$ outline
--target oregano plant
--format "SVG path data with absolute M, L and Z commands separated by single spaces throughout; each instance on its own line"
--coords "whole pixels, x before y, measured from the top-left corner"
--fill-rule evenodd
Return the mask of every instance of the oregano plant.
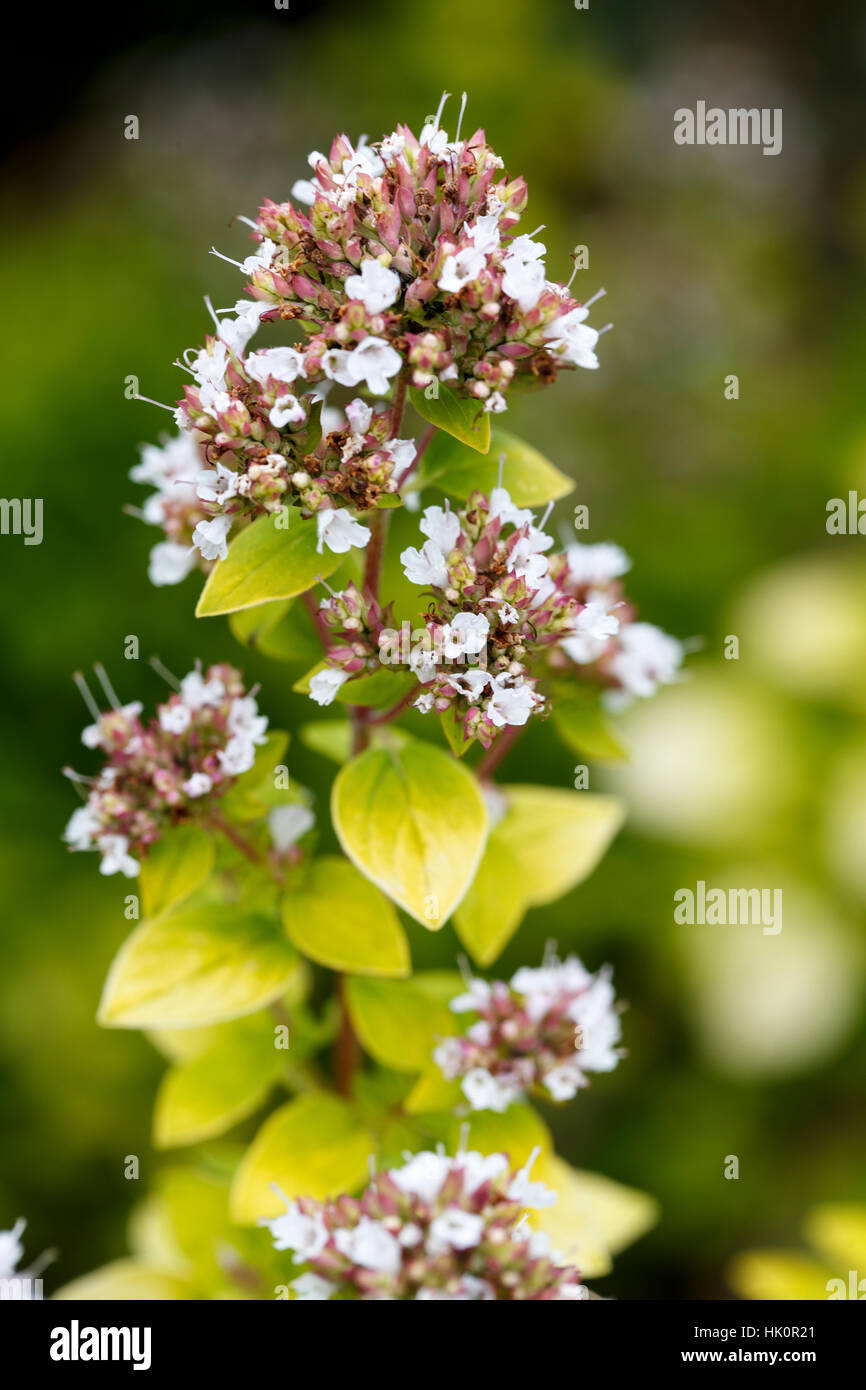
M 253 249 L 240 262 L 243 297 L 216 311 L 205 343 L 177 359 L 185 378 L 173 436 L 145 449 L 132 479 L 151 488 L 140 514 L 164 533 L 150 554 L 151 581 L 168 586 L 203 571 L 198 618 L 228 617 L 233 639 L 275 659 L 273 679 L 251 690 L 234 661 L 163 675 L 168 693 L 152 714 L 119 698 L 101 666 L 98 689 L 78 678 L 91 715 L 83 737 L 92 765 L 72 776 L 84 799 L 64 833 L 73 850 L 96 850 L 101 873 L 136 880 L 143 914 L 109 970 L 98 1017 L 104 1026 L 143 1029 L 169 1061 L 155 1104 L 154 1143 L 162 1151 L 195 1147 L 188 1161 L 161 1167 L 132 1228 L 133 1255 L 67 1287 L 68 1298 L 576 1299 L 654 1219 L 653 1200 L 558 1158 L 538 1105 L 580 1105 L 579 1091 L 623 1058 L 620 1009 L 608 968 L 548 952 L 502 980 L 494 965 L 529 909 L 547 906 L 590 874 L 622 823 L 619 801 L 587 790 L 508 782 L 503 762 L 527 725 L 549 718 L 566 747 L 591 760 L 622 756 L 609 712 L 677 678 L 683 647 L 638 617 L 623 588 L 630 559 L 613 543 L 557 542 L 546 528 L 553 504 L 571 490 L 570 478 L 500 423 L 518 392 L 551 388 L 561 374 L 600 366 L 589 306 L 548 276 L 539 230 L 523 231 L 528 192 L 478 131 L 461 137 L 465 100 L 453 140 L 436 116 L 372 143 L 337 137 L 282 202 L 265 201 L 248 225 Z M 288 734 L 270 728 L 282 687 L 280 661 L 309 667 L 293 687 L 309 700 L 310 716 L 291 735 L 333 771 L 330 806 L 318 805 L 291 773 Z M 413 941 L 450 923 L 456 934 L 453 969 L 413 971 Z M 237 1127 L 265 1110 L 249 1146 L 237 1142 Z M 328 816 L 340 852 L 320 851 Z

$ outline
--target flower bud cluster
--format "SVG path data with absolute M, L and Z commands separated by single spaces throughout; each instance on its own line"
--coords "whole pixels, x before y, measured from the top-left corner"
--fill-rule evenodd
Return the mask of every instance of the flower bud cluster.
M 287 1203 L 287 1213 L 264 1223 L 270 1228 L 276 1250 L 290 1250 L 305 1270 L 291 1285 L 300 1299 L 463 1301 L 584 1299 L 589 1296 L 576 1271 L 551 1249 L 547 1236 L 526 1229 L 525 1209 L 545 1207 L 556 1201 L 556 1194 L 528 1177 L 535 1153 L 523 1169 L 512 1173 L 506 1155 L 462 1152 L 453 1157 L 427 1151 L 408 1156 L 405 1165 L 376 1174 L 359 1198 L 346 1195 L 323 1202 L 303 1198 Z
M 502 1111 L 528 1093 L 558 1102 L 570 1100 L 588 1083 L 586 1071 L 605 1072 L 614 1069 L 623 1054 L 617 1046 L 622 1032 L 608 967 L 592 976 L 573 955 L 562 962 L 550 956 L 539 969 L 520 968 L 508 983 L 470 978 L 466 992 L 450 1002 L 452 1012 L 473 1016 L 463 1034 L 443 1039 L 433 1056 L 447 1080 L 460 1079 L 461 1088 L 472 1109 Z
M 256 746 L 265 742 L 267 718 L 259 714 L 254 693 L 245 693 L 240 673 L 227 664 L 191 671 L 148 723 L 141 722 L 142 705 L 138 702 L 109 709 L 84 730 L 82 740 L 86 747 L 100 750 L 107 759 L 102 771 L 91 781 L 86 803 L 72 815 L 63 836 L 73 850 L 97 849 L 101 855 L 100 873 L 136 876 L 140 867 L 138 859 L 170 827 L 194 819 L 205 819 L 239 776 L 253 766 Z

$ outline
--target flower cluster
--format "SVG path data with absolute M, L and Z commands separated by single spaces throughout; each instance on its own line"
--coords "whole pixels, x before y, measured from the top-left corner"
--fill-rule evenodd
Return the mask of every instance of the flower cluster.
M 597 332 L 585 323 L 589 306 L 576 303 L 564 285 L 546 279 L 543 244 L 514 230 L 527 200 L 525 181 L 508 179 L 481 131 L 450 142 L 436 115 L 416 137 L 404 126 L 374 145 L 336 137 L 327 156 L 315 151 L 309 157 L 313 178 L 295 183 L 292 202 L 265 202 L 251 226 L 257 249 L 238 264 L 250 292 L 221 317 L 211 308 L 215 332 L 177 363 L 192 377 L 174 414 L 182 434 L 162 451 L 149 450 L 132 477 L 157 484 L 158 492 L 145 505 L 144 520 L 163 526 L 166 538 L 151 555 L 150 576 L 157 585 L 178 582 L 193 566 L 224 558 L 232 525 L 290 506 L 317 520 L 319 542 L 338 552 L 366 544 L 370 531 L 353 519 L 397 491 L 416 455 L 414 440 L 396 438 L 405 384 L 437 393 L 443 385 L 477 400 L 479 410 L 501 412 L 513 382 L 544 383 L 554 380 L 560 367 L 596 367 Z M 248 351 L 249 342 L 262 323 L 294 323 L 295 342 Z M 356 394 L 342 413 L 322 406 L 333 385 L 394 402 L 379 411 Z
M 97 849 L 101 856 L 100 872 L 107 875 L 118 872 L 133 878 L 141 867 L 135 856 L 145 853 L 167 828 L 194 818 L 205 819 L 219 798 L 233 785 L 237 777 L 253 766 L 256 746 L 264 743 L 268 719 L 259 713 L 253 693 L 246 693 L 239 672 L 224 664 L 190 672 L 147 724 L 141 722 L 142 705 L 137 702 L 123 706 L 116 703 L 104 714 L 91 701 L 94 721 L 81 735 L 86 747 L 104 752 L 108 761 L 95 779 L 79 779 L 91 785 L 85 804 L 72 815 L 63 836 L 74 850 Z
M 523 1169 L 512 1173 L 506 1155 L 499 1153 L 487 1156 L 469 1151 L 451 1157 L 429 1151 L 406 1156 L 405 1165 L 376 1174 L 359 1199 L 346 1195 L 322 1203 L 306 1198 L 287 1203 L 287 1213 L 267 1222 L 277 1250 L 290 1250 L 306 1271 L 293 1281 L 293 1290 L 300 1299 L 421 1300 L 569 1300 L 589 1297 L 576 1271 L 551 1250 L 547 1236 L 526 1230 L 525 1209 L 545 1207 L 556 1201 L 556 1194 L 528 1177 L 536 1152 Z
M 451 1001 L 452 1012 L 474 1016 L 463 1034 L 442 1040 L 433 1057 L 447 1079 L 460 1078 L 462 1090 L 472 1109 L 504 1112 L 512 1102 L 529 1092 L 557 1102 L 570 1100 L 587 1084 L 586 1071 L 606 1072 L 615 1068 L 623 1052 L 616 1046 L 622 1034 L 608 968 L 592 976 L 575 956 L 562 962 L 550 956 L 539 969 L 520 968 L 508 983 L 470 978 L 466 992 Z

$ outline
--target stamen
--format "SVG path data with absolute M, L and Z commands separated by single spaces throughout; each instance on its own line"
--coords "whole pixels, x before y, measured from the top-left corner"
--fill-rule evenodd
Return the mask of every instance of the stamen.
M 540 224 L 535 230 L 528 234 L 530 238 L 535 237 L 541 231 L 545 230 L 546 224 Z
M 217 250 L 213 247 L 210 248 L 210 253 L 227 262 L 233 265 L 238 269 L 243 270 L 243 267 L 241 263 L 225 255 Z
M 257 230 L 255 222 L 246 216 L 241 214 L 237 214 L 235 220 L 240 221 L 248 226 L 253 230 Z
M 450 95 L 450 94 L 444 91 L 436 113 L 435 120 L 436 128 L 439 129 L 444 106 Z
M 93 669 L 110 703 L 115 710 L 119 710 L 121 707 L 120 702 L 101 663 L 95 663 Z
M 189 374 L 195 378 L 195 373 L 191 367 L 190 367 L 184 362 L 176 358 L 172 364 L 185 371 L 189 372 Z
M 459 1134 L 459 1141 L 457 1155 L 459 1157 L 467 1153 L 470 1133 L 470 1125 L 467 1120 L 460 1125 Z
M 82 673 L 76 672 L 72 677 L 80 692 L 88 710 L 95 722 L 99 722 L 102 716 L 101 712 L 91 694 Z
M 458 967 L 464 984 L 468 990 L 473 982 L 473 977 L 471 973 L 471 968 L 466 956 L 462 954 L 458 958 Z
M 180 683 L 161 661 L 158 656 L 150 656 L 149 663 L 154 670 L 165 680 L 167 684 L 177 692 L 181 689 Z
M 174 414 L 175 408 L 142 395 L 135 392 L 132 398 L 161 408 Z
M 502 452 L 499 457 L 499 466 L 497 487 L 501 489 L 503 485 L 503 475 L 504 465 L 506 457 L 506 453 Z
M 463 91 L 460 110 L 455 137 L 455 143 L 459 142 L 460 138 L 460 133 L 462 122 L 468 99 L 467 93 Z
M 321 574 L 316 576 L 316 582 L 320 583 L 331 595 L 335 599 L 339 597 L 339 593 L 333 589 L 323 577 Z
M 220 329 L 220 323 L 211 301 L 209 295 L 204 295 L 204 302 L 214 322 L 218 333 Z
M 538 529 L 543 530 L 546 522 L 555 504 L 552 499 L 548 504 L 539 524 Z
M 611 321 L 602 328 L 598 330 L 598 336 L 600 337 L 604 334 L 612 329 L 614 325 Z
M 606 295 L 606 289 L 600 288 L 591 298 L 584 302 L 582 307 L 587 309 L 594 303 L 602 297 Z
M 131 516 L 140 521 L 144 522 L 146 519 L 142 510 L 130 504 L 124 504 L 121 508 L 123 513 Z
M 554 964 L 558 961 L 557 952 L 557 943 L 552 939 L 548 939 L 545 945 L 543 959 L 543 966 L 549 966 Z

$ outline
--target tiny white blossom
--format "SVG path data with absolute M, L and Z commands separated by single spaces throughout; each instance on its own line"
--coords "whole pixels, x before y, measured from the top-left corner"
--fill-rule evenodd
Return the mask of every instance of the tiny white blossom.
M 107 876 L 120 872 L 126 877 L 132 878 L 138 874 L 140 865 L 128 852 L 128 839 L 122 835 L 109 835 L 102 837 L 99 843 L 99 847 L 102 857 L 100 865 L 100 873 Z
M 370 529 L 358 523 L 347 509 L 336 510 L 326 506 L 316 514 L 318 540 L 317 551 L 321 555 L 325 543 L 333 553 L 342 554 L 354 547 L 364 548 L 372 535 Z
M 271 836 L 275 849 L 280 853 L 284 853 L 294 845 L 315 823 L 315 816 L 309 808 L 301 804 L 293 804 L 274 807 L 268 815 L 268 823 Z
M 194 799 L 207 794 L 211 791 L 213 783 L 211 778 L 206 772 L 194 772 L 181 786 L 187 796 Z
M 468 284 L 477 279 L 486 267 L 487 259 L 485 253 L 474 246 L 468 246 L 457 254 L 446 256 L 438 282 L 438 287 L 448 293 L 458 293 Z
M 334 1235 L 334 1244 L 341 1253 L 358 1265 L 382 1273 L 394 1275 L 400 1270 L 402 1263 L 402 1250 L 399 1242 L 381 1222 L 363 1216 L 352 1229 L 337 1229 Z
M 232 524 L 232 518 L 224 513 L 211 519 L 200 521 L 193 531 L 192 540 L 194 547 L 198 548 L 205 560 L 222 560 L 227 556 L 228 550 L 227 536 Z
M 199 710 L 208 706 L 215 707 L 221 703 L 225 695 L 225 688 L 223 682 L 215 676 L 206 682 L 198 670 L 194 670 L 182 679 L 180 693 L 185 703 L 193 710 Z
M 492 682 L 493 690 L 485 710 L 495 727 L 522 726 L 526 723 L 537 701 L 533 689 L 519 680 L 512 685 L 507 683 L 507 677 L 497 677 Z
M 444 655 L 449 660 L 459 659 L 465 655 L 477 655 L 485 648 L 490 626 L 487 617 L 483 614 L 476 614 L 468 612 L 462 612 L 457 614 L 445 630 L 443 648 Z
M 345 408 L 345 416 L 353 433 L 364 436 L 368 433 L 372 419 L 372 408 L 360 398 L 354 398 Z
M 349 678 L 347 673 L 330 667 L 325 667 L 310 678 L 309 697 L 322 707 L 331 704 L 339 689 Z
M 159 725 L 165 732 L 175 735 L 183 734 L 191 722 L 191 712 L 188 706 L 180 702 L 163 706 L 159 712 Z
M 467 1071 L 461 1082 L 461 1089 L 473 1110 L 489 1110 L 499 1113 L 504 1113 L 512 1102 L 521 1095 L 519 1088 L 508 1085 L 495 1077 L 483 1067 L 474 1067 Z
M 566 548 L 569 577 L 573 583 L 580 585 L 589 585 L 596 587 L 608 584 L 614 579 L 623 576 L 631 567 L 631 560 L 621 547 L 611 542 L 603 542 L 592 544 L 574 542 Z
M 302 424 L 306 419 L 306 411 L 304 407 L 292 393 L 287 393 L 278 396 L 268 415 L 270 423 L 277 429 L 282 429 L 288 424 Z
M 156 586 L 172 585 L 181 582 L 189 573 L 195 562 L 195 549 L 169 541 L 158 542 L 151 550 L 149 557 L 148 575 L 150 582 Z
M 428 1251 L 433 1253 L 450 1249 L 461 1250 L 471 1249 L 479 1244 L 485 1227 L 484 1216 L 467 1211 L 455 1206 L 449 1206 L 429 1224 Z
M 236 735 L 229 740 L 224 750 L 218 750 L 217 755 L 221 768 L 226 776 L 238 776 L 247 771 L 252 767 L 255 761 L 255 754 L 254 745 L 250 739 L 240 735 Z
M 418 527 L 439 549 L 443 557 L 447 557 L 454 548 L 460 535 L 460 521 L 457 514 L 437 506 L 430 506 L 424 510 Z
M 91 848 L 100 825 L 99 819 L 92 811 L 88 805 L 83 805 L 73 813 L 63 832 L 63 839 L 77 850 L 83 850 Z
M 348 298 L 362 301 L 368 314 L 373 315 L 381 313 L 392 305 L 399 296 L 401 289 L 400 277 L 393 271 L 382 265 L 378 260 L 370 258 L 363 261 L 360 268 L 360 274 L 349 276 L 345 282 L 345 288 Z
M 389 379 L 401 371 L 402 358 L 385 339 L 369 335 L 354 350 L 332 349 L 322 355 L 322 368 L 327 376 L 347 387 L 355 387 L 364 382 L 373 396 L 387 395 Z
M 281 346 L 264 349 L 251 354 L 247 358 L 245 364 L 246 374 L 261 385 L 265 385 L 270 377 L 291 384 L 299 376 L 304 377 L 303 362 L 303 355 L 296 349 L 289 346 Z
M 432 540 L 427 540 L 420 551 L 414 547 L 409 547 L 399 554 L 406 578 L 411 582 L 419 585 L 446 588 L 448 580 L 448 573 L 446 564 L 439 546 Z

